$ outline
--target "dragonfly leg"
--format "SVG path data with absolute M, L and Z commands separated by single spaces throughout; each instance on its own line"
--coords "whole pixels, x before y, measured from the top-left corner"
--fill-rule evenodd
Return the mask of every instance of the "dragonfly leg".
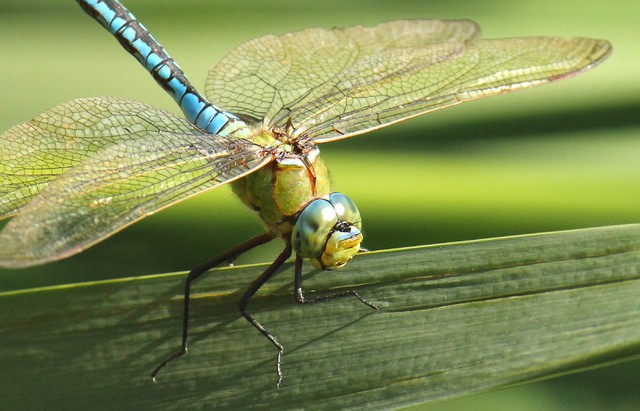
M 253 296 L 286 261 L 292 255 L 292 248 L 291 244 L 287 244 L 285 248 L 279 256 L 274 261 L 249 287 L 242 296 L 239 303 L 239 308 L 242 315 L 257 329 L 275 346 L 278 351 L 277 358 L 277 387 L 279 388 L 283 375 L 281 368 L 283 352 L 284 348 L 274 335 L 269 332 L 265 327 L 252 316 L 246 312 L 246 308 L 250 300 Z
M 188 350 L 188 328 L 189 320 L 190 298 L 191 283 L 200 277 L 205 273 L 214 267 L 230 260 L 234 260 L 240 255 L 258 246 L 267 243 L 275 238 L 269 233 L 265 233 L 247 241 L 235 247 L 230 249 L 213 259 L 191 270 L 187 276 L 185 283 L 183 317 L 183 322 L 181 346 L 180 350 L 163 361 L 151 374 L 151 378 L 155 383 L 157 374 L 166 366 L 174 360 L 186 354 Z
M 341 292 L 317 296 L 310 298 L 305 298 L 302 288 L 302 267 L 303 259 L 296 255 L 295 268 L 295 297 L 297 302 L 301 304 L 310 304 L 342 297 L 353 296 L 366 305 L 378 311 L 380 307 L 361 296 L 354 290 L 349 290 Z

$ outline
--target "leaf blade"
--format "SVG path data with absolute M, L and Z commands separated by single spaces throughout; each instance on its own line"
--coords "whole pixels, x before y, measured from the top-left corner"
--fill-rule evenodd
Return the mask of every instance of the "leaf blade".
M 182 280 L 170 275 L 1 294 L 0 359 L 5 365 L 0 382 L 9 389 L 8 403 L 30 400 L 94 407 L 101 400 L 119 399 L 119 406 L 184 406 L 292 408 L 356 408 L 364 402 L 378 409 L 446 399 L 568 372 L 640 353 L 640 240 L 638 224 L 411 248 L 359 256 L 342 272 L 306 274 L 304 285 L 309 292 L 355 288 L 367 298 L 384 306 L 378 313 L 348 298 L 300 308 L 291 298 L 290 266 L 253 300 L 248 309 L 274 333 L 285 346 L 283 386 L 275 390 L 275 350 L 236 312 L 236 301 L 248 283 L 260 272 L 261 267 L 251 266 L 215 270 L 195 286 L 190 353 L 160 374 L 158 385 L 146 379 L 155 365 L 179 346 Z M 30 387 L 38 387 L 40 396 L 34 399 L 27 394 Z M 79 382 L 90 388 L 81 394 L 75 390 Z

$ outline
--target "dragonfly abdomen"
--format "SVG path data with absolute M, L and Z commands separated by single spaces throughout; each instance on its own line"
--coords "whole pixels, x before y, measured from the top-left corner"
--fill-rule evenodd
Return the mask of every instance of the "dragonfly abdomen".
M 116 37 L 122 46 L 139 61 L 163 89 L 168 92 L 178 104 L 189 121 L 200 129 L 212 134 L 227 134 L 243 124 L 238 117 L 219 108 L 212 104 L 195 89 L 179 66 L 138 20 L 123 6 L 119 2 L 111 0 L 77 0 L 80 6 L 91 16 Z

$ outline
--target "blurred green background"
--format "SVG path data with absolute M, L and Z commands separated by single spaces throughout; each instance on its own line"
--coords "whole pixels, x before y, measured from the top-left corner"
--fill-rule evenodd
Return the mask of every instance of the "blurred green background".
M 611 40 L 615 53 L 595 71 L 544 87 L 467 104 L 431 114 L 357 138 L 320 147 L 331 169 L 335 187 L 355 200 L 364 218 L 365 245 L 375 249 L 613 224 L 639 222 L 640 188 L 640 2 L 634 0 L 612 2 L 586 1 L 578 3 L 551 1 L 353 1 L 278 1 L 130 0 L 125 3 L 175 58 L 195 85 L 201 88 L 209 68 L 235 46 L 262 34 L 279 33 L 316 26 L 369 25 L 397 18 L 470 18 L 481 24 L 484 38 L 542 35 L 598 37 Z M 0 90 L 2 97 L 0 131 L 25 121 L 48 108 L 73 98 L 95 96 L 124 96 L 179 112 L 173 103 L 138 64 L 103 29 L 85 15 L 73 1 L 8 2 L 0 0 Z M 261 225 L 225 187 L 199 196 L 155 215 L 81 254 L 61 262 L 29 269 L 0 271 L 0 291 L 46 285 L 186 270 L 261 231 Z M 634 362 L 440 404 L 433 409 L 640 409 L 640 392 L 637 387 L 640 362 Z M 282 245 L 273 244 L 244 256 L 238 263 L 269 261 Z

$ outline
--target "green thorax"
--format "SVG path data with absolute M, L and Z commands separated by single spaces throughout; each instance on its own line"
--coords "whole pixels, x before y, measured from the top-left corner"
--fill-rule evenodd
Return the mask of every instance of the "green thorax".
M 329 195 L 331 191 L 329 173 L 324 163 L 320 158 L 318 149 L 314 147 L 309 151 L 303 154 L 289 153 L 276 159 L 264 167 L 232 183 L 232 188 L 235 194 L 248 206 L 258 212 L 268 229 L 273 233 L 288 239 L 295 223 L 295 219 L 299 212 L 311 201 L 320 197 Z

